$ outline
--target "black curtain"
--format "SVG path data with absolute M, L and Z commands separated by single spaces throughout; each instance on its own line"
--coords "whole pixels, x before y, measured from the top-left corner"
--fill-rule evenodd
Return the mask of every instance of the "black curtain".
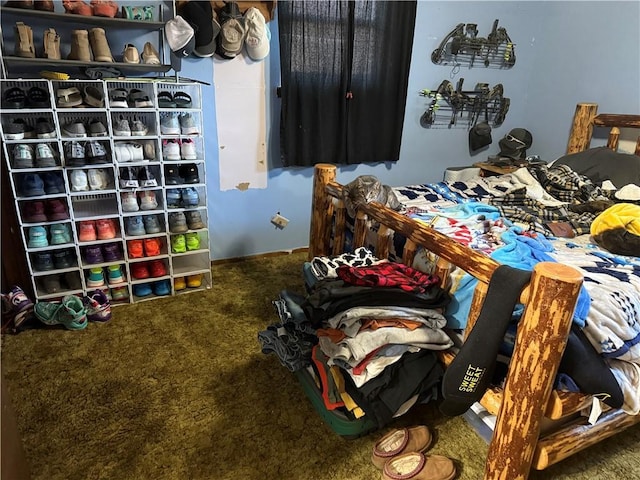
M 416 1 L 294 1 L 280 0 L 278 4 L 278 14 L 281 66 L 281 153 L 284 166 L 309 166 L 323 162 L 350 164 L 397 161 L 399 156 L 415 21 Z

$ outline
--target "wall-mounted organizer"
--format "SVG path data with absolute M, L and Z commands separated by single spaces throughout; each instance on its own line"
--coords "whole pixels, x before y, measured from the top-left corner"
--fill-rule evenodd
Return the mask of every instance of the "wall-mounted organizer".
M 491 32 L 485 37 L 478 36 L 477 24 L 469 23 L 460 23 L 448 34 L 444 38 L 436 49 L 431 53 L 431 59 L 434 64 L 441 65 L 452 65 L 457 66 L 466 65 L 470 68 L 478 67 L 508 69 L 514 66 L 516 61 L 515 46 L 504 27 L 498 27 L 498 19 L 495 19 Z
M 444 79 L 436 89 L 424 89 L 418 93 L 429 100 L 425 110 L 420 119 L 420 123 L 423 128 L 449 128 L 460 127 L 469 128 L 479 122 L 486 122 L 495 127 L 499 126 L 504 122 L 510 106 L 510 99 L 504 96 L 503 85 L 497 84 L 491 88 L 485 83 L 478 83 L 473 91 L 466 91 L 462 89 L 464 78 L 460 78 L 455 88 L 451 82 Z
M 56 299 L 69 294 L 85 294 L 98 288 L 104 290 L 114 304 L 135 302 L 210 288 L 212 284 L 210 259 L 200 85 L 196 83 L 177 83 L 168 79 L 159 81 L 82 80 L 62 81 L 40 80 L 0 80 L 2 149 L 7 163 L 22 238 L 36 298 L 40 300 Z

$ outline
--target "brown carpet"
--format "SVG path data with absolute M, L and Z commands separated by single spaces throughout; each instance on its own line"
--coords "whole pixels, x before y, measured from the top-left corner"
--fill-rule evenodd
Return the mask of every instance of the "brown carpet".
M 301 266 L 307 254 L 296 254 L 255 259 L 213 267 L 214 286 L 211 290 L 114 308 L 113 320 L 104 324 L 90 324 L 86 330 L 37 329 L 3 337 L 2 360 L 5 381 L 18 416 L 18 424 L 34 480 L 312 480 L 367 480 L 381 478 L 370 462 L 371 445 L 382 432 L 349 441 L 334 433 L 316 413 L 294 376 L 273 355 L 262 355 L 256 333 L 278 320 L 271 303 L 283 288 L 302 293 Z M 603 479 L 640 477 L 640 459 L 636 453 L 640 432 L 637 426 L 544 472 L 533 472 L 531 479 Z M 452 457 L 458 466 L 460 479 L 476 480 L 482 477 L 486 444 L 462 418 L 443 418 L 430 406 L 423 406 L 402 417 L 395 426 L 427 423 L 437 435 L 432 452 Z

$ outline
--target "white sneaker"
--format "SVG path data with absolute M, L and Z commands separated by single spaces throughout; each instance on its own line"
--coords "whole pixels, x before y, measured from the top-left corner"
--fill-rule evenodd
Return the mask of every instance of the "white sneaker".
M 28 144 L 16 144 L 13 149 L 13 158 L 14 156 L 13 168 L 33 168 L 34 166 L 33 160 L 34 158 L 33 146 Z
M 178 140 L 168 140 L 164 139 L 163 142 L 163 152 L 162 150 L 164 160 L 181 160 L 180 144 Z
M 53 150 L 49 144 L 45 143 L 39 143 L 36 147 L 36 165 L 38 168 L 55 167 L 56 165 L 55 155 Z
M 140 208 L 138 204 L 137 199 L 135 192 L 123 192 L 121 195 L 121 200 L 122 208 L 123 212 L 136 212 Z
M 133 143 L 125 142 L 123 143 L 117 143 L 114 148 L 114 152 L 115 156 L 117 162 L 129 162 L 144 161 L 144 156 L 143 149 L 142 145 L 138 143 Z
M 140 204 L 140 208 L 143 210 L 152 210 L 157 208 L 158 206 L 155 193 L 154 191 L 143 191 L 139 192 Z
M 83 191 L 88 191 L 89 187 L 87 173 L 83 170 L 73 170 L 70 174 L 71 187 L 72 191 L 76 192 Z
M 133 121 L 131 123 L 130 133 L 134 136 L 142 136 L 147 135 L 148 131 L 149 133 L 149 128 L 140 120 L 136 117 L 135 117 Z
M 194 140 L 189 139 L 185 139 L 181 141 L 180 150 L 182 159 L 189 160 L 193 160 L 197 159 L 197 154 Z
M 106 171 L 103 169 L 89 169 L 87 174 L 88 178 L 89 185 L 92 190 L 105 190 L 108 185 L 108 181 Z

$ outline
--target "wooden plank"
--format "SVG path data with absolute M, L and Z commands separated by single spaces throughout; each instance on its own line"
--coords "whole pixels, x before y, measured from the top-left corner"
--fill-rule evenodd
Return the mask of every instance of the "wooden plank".
M 640 128 L 640 115 L 634 114 L 598 114 L 593 120 L 593 125 L 597 126 L 627 128 Z

